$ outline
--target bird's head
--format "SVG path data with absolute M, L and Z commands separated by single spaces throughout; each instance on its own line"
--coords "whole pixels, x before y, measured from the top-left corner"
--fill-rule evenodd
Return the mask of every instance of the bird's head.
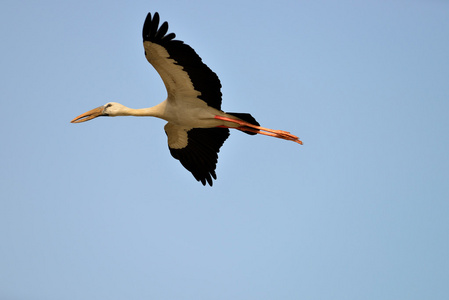
M 125 115 L 126 107 L 118 103 L 114 102 L 109 102 L 109 103 L 91 110 L 80 115 L 72 120 L 71 123 L 79 123 L 91 120 L 97 117 L 102 116 L 116 116 Z

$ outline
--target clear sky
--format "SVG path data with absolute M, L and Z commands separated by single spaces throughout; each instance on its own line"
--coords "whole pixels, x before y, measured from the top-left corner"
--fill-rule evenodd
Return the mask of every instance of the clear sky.
M 449 299 L 449 1 L 285 1 L 175 1 L 171 0 L 141 1 L 23 1 L 3 0 L 0 5 L 1 168 L 0 172 L 0 300 L 189 299 L 333 299 Z M 71 118 L 113 100 L 134 108 L 153 106 L 167 97 L 162 81 L 143 55 L 141 32 L 146 13 L 158 11 L 177 37 L 193 47 L 207 65 L 219 75 L 223 86 L 223 110 L 252 113 L 263 126 L 291 131 L 303 140 L 303 146 L 287 141 L 233 131 L 221 150 L 217 170 L 218 178 L 213 187 L 204 187 L 169 154 L 162 119 L 129 117 L 103 118 L 80 124 L 70 124 Z

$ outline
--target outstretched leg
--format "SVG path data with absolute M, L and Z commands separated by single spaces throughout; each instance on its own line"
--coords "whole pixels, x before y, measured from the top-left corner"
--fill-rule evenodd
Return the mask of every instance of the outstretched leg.
M 258 126 L 241 120 L 238 120 L 220 116 L 216 115 L 215 118 L 221 120 L 236 123 L 242 126 L 242 128 L 238 127 L 236 129 L 243 131 L 247 131 L 265 135 L 283 139 L 292 141 L 302 145 L 303 144 L 301 140 L 296 136 L 286 131 L 279 130 L 275 130 Z

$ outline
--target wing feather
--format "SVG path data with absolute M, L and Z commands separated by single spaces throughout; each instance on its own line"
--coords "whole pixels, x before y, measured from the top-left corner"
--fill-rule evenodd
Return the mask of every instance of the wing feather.
M 160 75 L 167 89 L 169 95 L 169 99 L 178 99 L 188 96 L 197 97 L 216 109 L 221 109 L 221 84 L 218 77 L 202 60 L 190 46 L 179 40 L 173 40 L 177 36 L 173 33 L 166 34 L 168 31 L 168 23 L 164 22 L 159 28 L 159 14 L 155 13 L 153 17 L 150 12 L 146 18 L 143 28 L 143 38 L 146 58 L 150 62 Z
M 167 123 L 164 128 L 168 138 L 169 149 L 171 154 L 175 159 L 179 160 L 186 169 L 191 172 L 195 179 L 205 185 L 208 183 L 211 187 L 213 184 L 213 179 L 217 179 L 215 171 L 218 158 L 218 154 L 221 147 L 229 135 L 229 129 L 225 128 L 187 128 L 176 125 L 172 123 Z

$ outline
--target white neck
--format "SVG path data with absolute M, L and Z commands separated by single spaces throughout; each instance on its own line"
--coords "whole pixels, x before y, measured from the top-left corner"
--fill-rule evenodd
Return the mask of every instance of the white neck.
M 164 116 L 166 104 L 165 101 L 153 107 L 145 108 L 135 109 L 124 106 L 122 108 L 119 114 L 117 115 L 126 116 L 147 116 L 156 117 L 164 119 L 166 118 Z

